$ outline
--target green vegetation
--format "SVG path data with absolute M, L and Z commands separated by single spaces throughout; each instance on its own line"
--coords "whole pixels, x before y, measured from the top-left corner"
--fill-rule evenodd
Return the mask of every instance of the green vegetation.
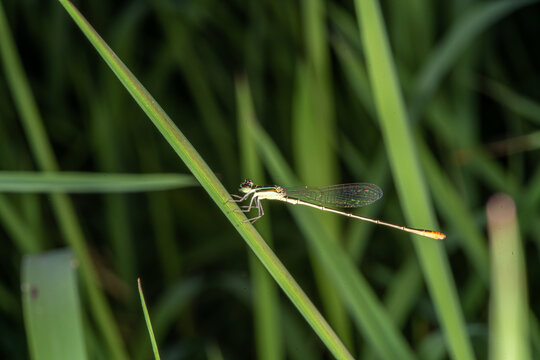
M 540 358 L 540 302 L 534 280 L 540 273 L 538 133 L 540 114 L 536 36 L 538 4 L 531 0 L 454 2 L 352 0 L 336 2 L 318 0 L 242 2 L 194 1 L 60 2 L 0 2 L 0 231 L 2 274 L 0 281 L 0 354 L 11 359 L 105 358 L 110 359 L 316 359 L 321 358 L 404 359 Z M 448 238 L 440 242 L 284 203 L 265 203 L 265 216 L 252 227 L 230 198 L 245 177 L 258 184 L 323 185 L 344 182 L 372 182 L 384 189 L 385 197 L 357 214 L 404 225 L 443 231 Z

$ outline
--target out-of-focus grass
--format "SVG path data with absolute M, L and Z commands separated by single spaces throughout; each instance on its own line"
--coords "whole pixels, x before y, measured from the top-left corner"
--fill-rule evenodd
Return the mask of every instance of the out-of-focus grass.
M 493 192 L 506 192 L 515 200 L 524 260 L 521 266 L 529 282 L 529 302 L 513 303 L 514 310 L 528 315 L 528 324 L 520 348 L 532 358 L 540 357 L 538 291 L 531 280 L 538 277 L 540 176 L 536 139 L 539 52 L 536 43 L 538 5 L 528 0 L 491 2 L 359 1 L 362 7 L 380 4 L 382 20 L 372 12 L 355 11 L 355 2 L 299 1 L 222 2 L 211 0 L 193 2 L 162 0 L 122 3 L 97 0 L 76 5 L 152 96 L 144 110 L 165 109 L 178 123 L 163 133 L 173 147 L 156 131 L 113 73 L 75 28 L 71 19 L 59 2 L 2 2 L 0 10 L 0 170 L 6 177 L 10 193 L 0 189 L 0 312 L 0 353 L 12 359 L 28 358 L 22 316 L 13 310 L 20 299 L 18 277 L 22 256 L 68 245 L 80 260 L 85 340 L 90 357 L 149 358 L 151 349 L 134 282 L 140 275 L 162 357 L 195 358 L 324 358 L 323 344 L 295 308 L 276 291 L 276 284 L 240 239 L 237 229 L 256 246 L 266 246 L 250 226 L 230 226 L 244 218 L 223 202 L 246 176 L 259 183 L 323 185 L 339 182 L 372 182 L 384 189 L 384 197 L 358 214 L 406 225 L 433 226 L 449 235 L 441 245 L 411 239 L 406 234 L 320 212 L 272 202 L 264 204 L 267 214 L 256 225 L 277 256 L 287 269 L 277 283 L 298 282 L 356 358 L 457 358 L 497 356 L 490 343 L 500 333 L 492 332 L 486 309 L 503 317 L 512 314 L 491 303 L 497 270 L 487 264 L 492 250 L 486 236 L 485 203 Z M 148 192 L 172 180 L 166 177 L 146 181 L 154 174 L 188 174 L 192 169 L 202 186 Z M 205 161 L 196 161 L 187 143 L 175 144 L 176 125 Z M 325 330 L 324 320 L 318 317 L 319 335 L 336 345 L 339 341 Z M 373 62 L 373 51 L 387 43 L 391 52 Z M 39 194 L 39 192 L 92 190 L 100 193 Z M 131 179 L 98 178 L 103 174 L 132 174 Z M 145 190 L 145 194 L 103 192 L 121 189 Z M 256 117 L 260 127 L 255 133 L 247 124 Z
M 491 247 L 492 269 L 492 288 L 490 312 L 490 357 L 494 359 L 530 359 L 530 354 L 528 322 L 526 279 L 524 268 L 524 256 L 516 220 L 516 211 L 515 204 L 511 198 L 503 194 L 496 194 L 488 201 L 486 209 Z
M 256 334 L 257 358 L 264 360 L 276 360 L 284 358 L 283 343 L 284 339 L 280 335 L 281 324 L 280 319 L 279 299 L 276 287 L 269 275 L 258 261 L 254 255 L 250 254 L 250 269 L 252 274 L 254 323 Z M 242 165 L 243 173 L 248 174 L 255 181 L 262 183 L 264 178 L 263 169 L 257 153 L 256 139 L 251 135 L 250 126 L 256 118 L 248 79 L 243 76 L 236 79 L 236 84 L 239 137 L 241 143 Z M 268 222 L 259 222 L 255 226 L 268 243 L 272 245 L 271 229 Z M 264 218 L 271 219 L 267 211 Z
M 160 358 L 159 351 L 155 337 L 153 328 L 151 322 L 143 292 L 141 282 L 139 277 L 138 282 L 138 288 L 141 301 L 141 305 L 144 315 L 145 320 L 148 330 L 148 332 L 152 346 L 152 349 L 154 354 L 154 358 L 157 360 L 161 359 Z
M 482 31 L 484 31 L 495 22 L 506 16 L 520 7 L 534 3 L 537 0 L 517 0 L 519 1 L 504 2 L 480 3 L 476 5 L 471 5 L 463 15 L 458 18 L 453 27 L 449 32 L 447 36 L 430 56 L 418 77 L 411 106 L 411 117 L 414 122 L 421 114 L 426 102 L 434 95 L 436 88 L 444 76 L 450 69 L 451 65 L 457 61 L 457 59 Z
M 152 321 L 152 326 L 154 330 L 157 343 L 166 348 L 162 342 L 168 332 L 174 327 L 176 320 L 190 305 L 198 297 L 202 296 L 203 284 L 202 279 L 194 277 L 185 281 L 173 283 L 154 305 L 149 311 Z M 134 343 L 133 358 L 138 360 L 142 359 L 146 359 L 150 356 L 151 347 L 149 342 L 148 329 L 146 327 L 139 327 Z
M 331 95 L 329 67 L 325 32 L 320 35 L 318 22 L 324 20 L 324 13 L 321 2 L 306 0 L 304 4 L 307 25 L 306 33 L 309 50 L 309 62 L 299 62 L 296 76 L 291 124 L 292 134 L 292 140 L 294 145 L 295 163 L 302 184 L 328 184 L 337 183 L 335 167 L 337 162 L 334 146 L 336 139 L 335 119 Z M 315 256 L 311 254 L 313 270 L 324 307 L 331 323 L 350 349 L 352 346 L 352 337 L 350 331 L 350 324 L 343 306 L 337 297 L 335 288 Z M 339 219 L 318 214 L 318 221 L 332 234 L 331 238 L 337 238 Z
M 411 226 L 416 227 L 421 223 L 425 227 L 434 227 L 436 223 L 422 174 L 411 130 L 408 124 L 405 107 L 399 86 L 397 75 L 383 24 L 379 6 L 375 1 L 356 1 L 360 27 L 375 102 L 393 174 L 405 214 Z M 457 297 L 456 287 L 447 262 L 447 258 L 441 243 L 415 238 L 414 242 L 426 282 L 448 339 L 451 355 L 461 359 L 473 359 L 473 351 L 469 340 L 465 333 L 464 320 Z
M 66 172 L 58 173 L 0 172 L 0 192 L 27 193 L 96 193 L 161 191 L 195 185 L 195 181 L 191 176 L 179 174 L 153 174 L 149 175 L 131 174 L 108 174 L 86 173 L 74 173 Z
M 8 234 L 15 247 L 22 253 L 33 253 L 43 249 L 44 245 L 39 240 L 39 236 L 36 232 L 37 229 L 33 229 L 33 227 L 28 225 L 22 217 L 21 214 L 18 214 L 17 208 L 12 205 L 8 197 L 0 194 L 0 214 L 3 227 Z
M 28 255 L 23 259 L 21 285 L 24 314 L 30 353 L 33 359 L 87 359 L 87 354 L 83 329 L 81 306 L 79 295 L 76 268 L 77 264 L 70 250 L 58 250 L 36 255 Z
M 384 309 L 375 298 L 374 293 L 361 274 L 357 272 L 352 261 L 332 237 L 331 233 L 315 220 L 317 214 L 313 214 L 312 209 L 300 208 L 292 208 L 291 210 L 302 231 L 305 235 L 319 262 L 337 289 L 340 297 L 352 314 L 358 328 L 364 335 L 380 356 L 388 359 L 413 358 L 412 353 L 402 336 L 398 333 Z M 278 182 L 295 184 L 297 181 L 276 146 L 272 143 L 267 134 L 254 124 L 251 130 L 259 145 L 263 160 L 270 171 Z
M 91 263 L 88 246 L 71 200 L 64 194 L 57 193 L 50 196 L 53 209 L 65 240 L 71 247 L 81 267 L 81 273 L 96 321 L 108 346 L 112 356 L 118 359 L 127 358 L 126 350 L 118 332 L 118 328 L 114 321 L 110 306 L 106 301 L 101 289 L 98 284 L 97 275 L 95 270 Z M 58 165 L 49 139 L 45 131 L 44 124 L 31 91 L 29 82 L 22 67 L 21 61 L 12 39 L 3 10 L 0 4 L 0 50 L 7 79 L 23 126 L 34 157 L 38 166 L 41 170 L 51 172 L 58 171 Z
M 200 183 L 243 237 L 248 245 L 312 327 L 335 357 L 342 359 L 348 359 L 352 357 L 340 340 L 286 269 L 245 216 L 234 203 L 230 202 L 231 198 L 215 175 L 196 150 L 160 106 L 131 72 L 122 62 L 79 11 L 68 1 L 60 1 L 80 29 L 139 105 Z

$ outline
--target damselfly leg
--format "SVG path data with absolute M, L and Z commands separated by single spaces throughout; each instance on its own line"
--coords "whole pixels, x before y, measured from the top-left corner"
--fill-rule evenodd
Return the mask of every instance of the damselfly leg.
M 245 194 L 243 196 L 233 195 L 234 199 L 230 199 L 231 202 L 242 202 L 247 200 L 252 195 L 248 205 L 241 206 L 241 209 L 233 210 L 239 212 L 248 212 L 255 208 L 258 210 L 258 215 L 252 218 L 242 221 L 254 223 L 264 215 L 264 211 L 261 202 L 263 200 L 279 200 L 294 205 L 303 205 L 340 215 L 389 227 L 422 236 L 440 240 L 444 239 L 446 235 L 437 231 L 412 228 L 389 223 L 379 220 L 364 217 L 336 209 L 337 208 L 356 208 L 368 205 L 376 201 L 382 197 L 383 193 L 379 187 L 373 184 L 363 183 L 342 184 L 320 187 L 313 187 L 305 186 L 293 188 L 289 188 L 278 186 L 255 186 L 252 180 L 246 179 L 240 186 L 240 191 Z

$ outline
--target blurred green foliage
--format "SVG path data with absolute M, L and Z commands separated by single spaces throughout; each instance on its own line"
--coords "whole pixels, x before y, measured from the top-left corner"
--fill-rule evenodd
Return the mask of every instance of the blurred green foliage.
M 540 295 L 534 281 L 540 272 L 540 181 L 538 127 L 540 116 L 540 52 L 535 40 L 540 32 L 540 8 L 535 1 L 384 1 L 380 3 L 396 74 L 374 74 L 365 25 L 353 1 L 269 1 L 163 0 L 115 2 L 81 0 L 75 5 L 177 125 L 231 194 L 246 176 L 258 183 L 326 185 L 330 182 L 374 182 L 385 190 L 385 198 L 358 213 L 414 227 L 437 226 L 433 216 L 421 224 L 411 213 L 430 203 L 447 238 L 440 246 L 442 268 L 449 267 L 449 276 L 430 273 L 420 241 L 400 232 L 303 210 L 280 204 L 265 204 L 264 232 L 277 255 L 356 358 L 372 359 L 389 355 L 435 359 L 456 355 L 455 336 L 444 321 L 464 321 L 464 347 L 470 346 L 477 358 L 496 357 L 490 345 L 490 293 L 498 280 L 491 266 L 484 204 L 493 193 L 505 192 L 515 199 L 524 263 L 529 299 L 517 302 L 527 316 L 528 341 L 520 343 L 534 359 L 540 357 Z M 136 278 L 141 277 L 160 352 L 163 359 L 243 358 L 278 359 L 317 359 L 331 356 L 288 299 L 277 292 L 250 259 L 240 236 L 201 187 L 190 187 L 174 190 L 124 194 L 0 194 L 0 356 L 12 359 L 29 358 L 20 290 L 22 256 L 70 245 L 79 256 L 82 284 L 97 282 L 100 287 L 82 286 L 86 347 L 91 358 L 151 358 L 152 352 L 137 293 Z M 0 7 L 0 170 L 19 176 L 27 171 L 151 174 L 190 173 L 57 1 L 1 1 Z M 409 135 L 383 128 L 381 109 L 393 110 L 392 95 L 376 86 L 394 76 L 403 97 L 403 109 Z M 410 134 L 414 157 L 407 157 L 420 171 L 399 171 L 395 156 Z M 458 311 L 440 305 L 433 282 L 455 287 Z M 246 117 L 261 126 L 247 130 Z M 84 186 L 84 180 L 73 178 L 71 187 Z M 415 187 L 405 186 L 419 174 Z M 261 300 L 260 291 L 272 298 Z M 386 337 L 389 344 L 376 343 Z

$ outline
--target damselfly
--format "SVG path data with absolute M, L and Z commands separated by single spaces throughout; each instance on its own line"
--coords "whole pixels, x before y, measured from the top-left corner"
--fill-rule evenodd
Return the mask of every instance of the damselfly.
M 236 199 L 229 201 L 238 202 L 242 202 L 247 200 L 251 196 L 248 206 L 242 206 L 241 212 L 248 212 L 255 208 L 258 210 L 258 215 L 246 221 L 253 223 L 259 219 L 264 215 L 264 210 L 261 203 L 262 200 L 277 200 L 289 203 L 295 205 L 303 205 L 349 217 L 385 226 L 416 234 L 422 236 L 441 240 L 446 238 L 445 234 L 435 231 L 411 228 L 361 216 L 334 209 L 337 208 L 356 208 L 368 205 L 376 201 L 382 197 L 383 193 L 381 189 L 376 185 L 367 183 L 356 183 L 317 187 L 306 186 L 289 188 L 277 186 L 255 186 L 252 180 L 247 179 L 241 183 L 239 191 L 243 193 L 243 196 L 236 195 L 232 195 Z

